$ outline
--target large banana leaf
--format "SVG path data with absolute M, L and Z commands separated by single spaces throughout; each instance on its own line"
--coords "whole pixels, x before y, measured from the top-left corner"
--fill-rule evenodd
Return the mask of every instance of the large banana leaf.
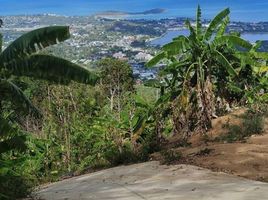
M 53 26 L 51 27 L 46 27 L 34 30 L 30 32 L 23 35 L 16 40 L 12 43 L 4 50 L 0 56 L 0 63 L 3 63 L 2 64 L 11 60 L 24 57 L 36 52 L 39 50 L 51 45 L 56 44 L 69 38 L 70 37 L 69 28 L 70 27 L 64 26 Z
M 78 82 L 90 84 L 94 85 L 98 79 L 98 76 L 86 69 L 78 65 L 64 59 L 49 55 L 33 55 L 26 58 L 22 59 L 13 60 L 12 62 L 6 63 L 5 68 L 12 74 L 18 76 L 26 76 L 41 79 L 51 80 L 52 81 L 62 83 L 67 83 L 72 80 Z
M 213 19 L 209 25 L 209 26 L 206 31 L 204 36 L 204 40 L 210 40 L 211 37 L 213 33 L 217 28 L 230 13 L 230 12 L 229 8 L 227 8 L 222 11 Z
M 0 140 L 5 137 L 12 136 L 18 132 L 11 126 L 7 120 L 1 117 L 0 118 Z
M 146 120 L 147 122 L 149 115 L 148 117 L 148 113 L 144 113 L 146 114 L 140 114 L 138 117 L 138 119 L 136 123 L 133 128 L 133 131 L 136 136 L 142 135 L 141 134 L 143 131 L 146 125 Z
M 226 35 L 219 37 L 215 38 L 214 42 L 213 40 L 213 45 L 216 46 L 220 44 L 223 44 L 228 43 L 236 47 L 241 47 L 249 50 L 250 49 L 252 48 L 252 44 L 249 42 L 237 36 L 233 35 Z
M 268 53 L 266 52 L 250 52 L 250 56 L 251 55 L 256 58 L 258 59 L 267 60 L 268 60 Z
M 215 56 L 217 56 L 217 59 L 220 65 L 222 65 L 222 67 L 225 67 L 227 71 L 230 75 L 234 77 L 235 76 L 237 76 L 237 73 L 230 63 L 224 56 L 223 54 L 216 50 L 215 52 Z
M 216 38 L 220 37 L 224 35 L 226 31 L 226 29 L 230 21 L 230 19 L 228 15 L 224 20 L 219 29 L 217 33 Z
M 22 151 L 26 149 L 26 147 L 25 143 L 26 137 L 22 135 L 17 135 L 18 131 L 18 130 L 12 127 L 8 121 L 1 117 L 0 118 L 0 154 L 11 150 L 17 150 Z
M 0 142 L 0 156 L 3 153 L 13 150 L 24 151 L 28 148 L 27 147 L 25 144 L 26 138 L 25 136 L 13 136 L 15 137 L 11 137 L 11 138 Z
M 153 58 L 151 60 L 146 63 L 147 68 L 148 67 L 152 67 L 156 65 L 158 63 L 165 58 L 166 58 L 167 53 L 166 52 L 162 52 L 160 53 Z
M 254 52 L 255 52 L 261 47 L 262 43 L 262 41 L 257 41 L 253 46 L 251 50 L 249 51 Z
M 167 52 L 168 52 L 169 57 L 170 56 L 175 55 L 181 54 L 179 53 L 184 53 L 189 47 L 189 42 L 188 38 L 187 38 L 183 36 L 179 38 L 174 40 L 171 42 L 163 46 L 162 49 Z
M 188 28 L 190 32 L 190 34 L 188 38 L 189 38 L 189 42 L 190 42 L 195 45 L 198 43 L 197 36 L 197 34 L 195 30 L 192 26 L 189 20 L 187 20 L 186 19 L 185 24 Z
M 13 103 L 11 104 L 15 104 L 16 108 L 20 110 L 17 111 L 20 111 L 26 114 L 32 113 L 31 114 L 37 117 L 41 117 L 41 113 L 30 101 L 24 94 L 23 91 L 14 84 L 11 82 L 7 80 L 1 80 L 0 78 L 0 91 L 1 97 L 0 101 L 9 101 Z

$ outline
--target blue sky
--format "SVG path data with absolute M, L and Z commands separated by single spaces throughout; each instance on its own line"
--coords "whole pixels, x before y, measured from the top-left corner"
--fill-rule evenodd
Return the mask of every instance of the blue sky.
M 233 20 L 248 21 L 268 21 L 268 1 L 262 0 L 0 0 L 0 15 L 32 14 L 49 13 L 53 13 L 65 15 L 89 15 L 98 12 L 108 10 L 131 11 L 136 12 L 156 8 L 163 8 L 167 9 L 167 13 L 158 17 L 167 17 L 182 16 L 191 17 L 195 15 L 195 10 L 198 2 L 201 6 L 204 14 L 206 18 L 210 18 L 216 14 L 219 11 L 226 7 L 230 7 L 232 12 L 231 16 Z

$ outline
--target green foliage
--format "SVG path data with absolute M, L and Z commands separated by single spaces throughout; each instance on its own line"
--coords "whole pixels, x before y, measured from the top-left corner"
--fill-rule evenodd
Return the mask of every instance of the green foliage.
M 245 136 L 249 136 L 253 134 L 259 134 L 263 133 L 264 129 L 264 118 L 263 113 L 260 113 L 255 111 L 251 111 L 249 110 L 243 117 L 243 122 L 242 126 L 244 127 L 244 134 Z
M 229 121 L 224 127 L 228 130 L 227 134 L 222 135 L 217 138 L 216 137 L 216 141 L 225 141 L 229 143 L 232 142 L 245 140 L 246 138 L 254 134 L 259 134 L 263 133 L 264 129 L 264 113 L 256 111 L 257 110 L 248 110 L 246 113 L 238 117 L 242 120 L 241 124 L 231 124 Z
M 31 152 L 20 155 L 19 152 L 26 151 L 26 135 L 19 129 L 24 127 L 22 118 L 28 118 L 29 114 L 36 117 L 42 117 L 38 109 L 37 109 L 14 81 L 23 76 L 54 81 L 54 82 L 65 83 L 73 80 L 78 82 L 94 84 L 97 80 L 97 76 L 83 68 L 66 60 L 57 57 L 37 54 L 38 51 L 46 47 L 70 38 L 69 27 L 62 26 L 55 26 L 53 27 L 46 27 L 32 31 L 22 36 L 9 45 L 4 51 L 0 51 L 0 141 L 0 189 L 1 187 L 0 195 L 2 198 L 11 199 L 22 197 L 29 193 L 29 178 L 24 178 L 23 175 L 30 178 L 30 174 L 36 171 L 46 173 L 46 168 L 51 168 L 50 163 L 46 162 L 42 164 L 43 161 L 39 158 L 35 162 L 31 157 Z M 40 149 L 39 155 L 42 159 L 47 152 L 43 146 L 42 152 Z M 9 160 L 17 161 L 28 157 L 29 161 L 23 161 L 15 163 L 10 163 Z M 28 167 L 17 168 L 18 164 L 23 165 L 27 165 Z M 46 150 L 48 150 L 48 145 L 54 145 L 54 142 L 46 144 Z M 38 172 L 34 179 L 39 178 Z M 28 165 L 30 161 L 34 166 Z M 2 34 L 0 43 L 2 46 Z M 27 169 L 30 171 L 26 173 Z
M 21 89 L 16 85 L 10 81 L 8 80 L 3 80 L 0 80 L 0 86 L 1 100 L 9 101 L 13 103 L 15 107 L 19 107 L 20 109 L 18 110 L 22 113 L 26 114 L 26 115 L 30 113 L 31 114 L 37 116 L 37 117 L 41 115 L 40 111 L 35 107 L 25 95 Z M 0 130 L 4 130 L 2 129 L 0 129 Z
M 228 131 L 226 135 L 222 135 L 216 138 L 215 140 L 218 141 L 222 141 L 230 143 L 237 141 L 241 141 L 244 140 L 244 134 L 242 128 L 241 130 L 241 126 L 237 125 L 228 124 L 227 126 L 226 124 L 226 129 L 227 127 Z
M 216 15 L 209 25 L 209 27 L 207 28 L 205 33 L 203 39 L 208 41 L 208 39 L 209 41 L 212 35 L 216 30 L 228 16 L 230 13 L 230 9 L 228 8 L 226 9 L 225 9 Z M 225 33 L 222 30 L 220 31 L 223 33 Z
M 58 57 L 37 53 L 44 48 L 66 39 L 70 36 L 68 27 L 48 27 L 36 30 L 22 36 L 0 54 L 0 199 L 14 199 L 29 194 L 31 186 L 45 182 L 56 181 L 61 177 L 71 176 L 94 169 L 148 160 L 150 154 L 156 151 L 160 151 L 165 163 L 169 164 L 182 159 L 182 153 L 172 149 L 161 151 L 166 140 L 171 134 L 183 133 L 181 139 L 175 146 L 189 146 L 187 139 L 191 131 L 206 131 L 211 125 L 212 116 L 216 114 L 215 102 L 216 96 L 227 101 L 253 105 L 257 102 L 267 103 L 267 77 L 268 68 L 266 64 L 268 54 L 257 52 L 260 42 L 253 45 L 240 38 L 239 34 L 227 33 L 226 29 L 229 22 L 229 9 L 225 9 L 214 18 L 207 28 L 202 26 L 201 9 L 199 5 L 196 14 L 196 25 L 192 25 L 189 21 L 184 22 L 190 32 L 189 37 L 181 36 L 174 38 L 172 42 L 163 46 L 161 51 L 146 65 L 153 66 L 160 62 L 167 64 L 165 68 L 159 73 L 160 80 L 149 81 L 144 85 L 135 85 L 131 66 L 125 62 L 110 58 L 102 59 L 97 65 L 99 76 L 85 69 Z M 228 134 L 218 139 L 224 141 L 231 142 L 243 139 L 253 134 L 260 134 L 263 130 L 264 122 L 262 109 L 257 109 L 242 115 L 242 126 L 227 124 Z M 206 155 L 210 153 L 211 149 L 202 149 L 198 155 Z M 97 84 L 93 87 L 82 83 Z M 52 83 L 64 83 L 69 85 L 57 85 Z
M 160 90 L 157 88 L 153 87 L 149 87 L 142 85 L 137 85 L 136 88 L 136 92 L 138 97 L 140 97 L 145 101 L 150 104 L 151 104 L 155 103 L 158 99 L 160 95 Z
M 216 115 L 216 97 L 225 100 L 231 103 L 235 103 L 239 102 L 243 103 L 254 103 L 256 98 L 264 100 L 268 95 L 259 93 L 261 89 L 266 93 L 267 80 L 266 75 L 267 69 L 265 61 L 268 54 L 256 52 L 260 43 L 253 45 L 239 37 L 239 34 L 229 33 L 226 31 L 229 21 L 229 16 L 230 10 L 227 8 L 222 11 L 212 20 L 207 28 L 201 26 L 201 9 L 198 5 L 195 28 L 187 19 L 185 23 L 190 32 L 190 36 L 179 36 L 174 38 L 172 42 L 163 46 L 161 50 L 152 60 L 147 63 L 148 66 L 153 66 L 160 62 L 165 62 L 166 66 L 160 75 L 162 76 L 161 87 L 161 98 L 165 99 L 162 103 L 172 102 L 173 133 L 177 134 L 188 135 L 193 130 L 205 132 L 211 127 L 211 123 L 212 117 Z
M 144 161 L 148 159 L 150 153 L 156 148 L 152 131 L 147 129 L 140 132 L 135 132 L 135 128 L 142 113 L 146 112 L 147 108 L 140 104 L 141 100 L 140 96 L 146 96 L 147 89 L 141 89 L 137 95 L 134 89 L 128 90 L 128 87 L 121 91 L 121 112 L 118 112 L 116 107 L 112 110 L 110 109 L 109 94 L 105 92 L 103 85 L 99 84 L 94 87 L 76 83 L 72 83 L 67 86 L 55 85 L 51 85 L 44 81 L 38 81 L 23 78 L 24 91 L 42 112 L 43 114 L 42 130 L 35 130 L 35 134 L 27 140 L 28 148 L 25 157 L 27 161 L 23 162 L 24 166 L 23 171 L 26 177 L 33 173 L 32 180 L 39 182 L 55 181 L 62 176 L 69 176 L 94 169 L 126 163 Z M 26 122 L 29 130 L 34 129 L 36 122 L 31 120 Z
M 163 150 L 160 152 L 163 157 L 163 164 L 170 164 L 176 161 L 179 161 L 182 157 L 182 153 L 173 149 L 169 149 L 167 150 Z
M 54 26 L 52 27 L 46 27 L 38 29 L 35 30 L 30 32 L 23 35 L 12 43 L 10 46 L 6 48 L 0 56 L 0 61 L 1 59 L 2 63 L 9 62 L 15 59 L 22 57 L 27 57 L 27 56 L 37 52 L 39 50 L 51 45 L 57 44 L 57 43 L 65 40 L 69 38 L 70 37 L 69 28 L 70 27 L 62 26 Z
M 82 67 L 68 61 L 64 59 L 49 55 L 37 55 L 35 54 L 22 59 L 17 59 L 13 61 L 8 62 L 5 66 L 9 73 L 16 76 L 25 76 L 53 81 L 59 83 L 68 83 L 72 80 L 77 82 L 86 83 L 94 85 L 97 81 L 98 77 L 86 69 Z
M 147 154 L 145 158 L 143 154 L 142 156 L 142 152 L 133 152 L 132 147 L 131 149 L 131 144 L 125 143 L 123 147 L 119 151 L 118 147 L 114 146 L 110 147 L 110 148 L 107 152 L 106 151 L 104 156 L 110 164 L 112 166 L 117 166 L 117 165 L 133 163 L 141 161 L 146 161 L 148 156 Z
M 107 58 L 100 60 L 97 64 L 97 65 L 100 70 L 100 78 L 101 76 L 100 83 L 101 85 L 107 94 L 108 93 L 110 96 L 112 92 L 113 93 L 120 95 L 120 93 L 129 91 L 133 91 L 134 82 L 132 69 L 130 65 L 127 62 L 111 58 Z
M 31 182 L 25 178 L 21 176 L 17 176 L 11 173 L 7 173 L 4 175 L 0 175 L 0 187 L 1 185 L 0 192 L 0 199 L 7 200 L 11 200 L 21 198 L 23 198 L 30 194 L 32 192 L 31 187 L 33 186 Z

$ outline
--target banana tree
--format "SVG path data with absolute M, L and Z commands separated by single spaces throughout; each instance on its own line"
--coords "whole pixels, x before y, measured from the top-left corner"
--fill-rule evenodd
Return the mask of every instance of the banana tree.
M 52 45 L 56 44 L 69 38 L 70 36 L 69 27 L 65 26 L 54 26 L 50 27 L 46 27 L 35 30 L 32 31 L 23 35 L 9 45 L 4 51 L 0 51 L 0 122 L 1 120 L 0 129 L 0 153 L 6 150 L 14 149 L 15 146 L 19 146 L 23 147 L 23 137 L 15 134 L 14 124 L 8 118 L 8 116 L 4 116 L 3 108 L 7 102 L 19 109 L 17 115 L 34 113 L 36 116 L 40 116 L 40 112 L 30 101 L 24 94 L 22 90 L 13 82 L 13 77 L 20 77 L 24 76 L 37 79 L 43 79 L 59 83 L 63 83 L 65 84 L 71 81 L 75 81 L 94 85 L 98 78 L 95 74 L 80 66 L 61 58 L 50 55 L 39 54 L 40 50 Z M 2 36 L 0 33 L 0 45 L 2 45 Z
M 173 93 L 177 94 L 173 101 L 173 113 L 174 133 L 180 133 L 184 130 L 186 132 L 199 129 L 201 131 L 205 131 L 211 127 L 211 121 L 214 114 L 215 107 L 214 103 L 215 93 L 215 86 L 222 87 L 221 80 L 227 81 L 236 77 L 241 69 L 240 66 L 240 59 L 235 55 L 241 48 L 243 52 L 247 52 L 253 47 L 250 43 L 233 34 L 228 34 L 226 30 L 229 22 L 229 16 L 230 10 L 227 8 L 220 12 L 210 23 L 207 28 L 202 26 L 201 13 L 201 9 L 198 5 L 195 25 L 191 24 L 189 20 L 186 20 L 185 25 L 190 31 L 189 37 L 181 35 L 173 39 L 173 41 L 163 46 L 162 51 L 146 64 L 151 67 L 164 60 L 168 63 L 165 69 L 167 76 L 165 77 L 167 85 Z M 224 79 L 220 79 L 223 74 Z
M 230 91 L 237 95 L 240 99 L 241 103 L 246 104 L 244 103 L 251 104 L 258 102 L 267 102 L 267 98 L 268 76 L 268 65 L 267 67 L 268 53 L 266 52 L 260 52 L 259 49 L 262 43 L 261 41 L 257 41 L 248 52 L 237 52 L 236 56 L 240 58 L 241 62 L 241 70 L 239 71 L 238 78 L 229 82 L 228 87 Z

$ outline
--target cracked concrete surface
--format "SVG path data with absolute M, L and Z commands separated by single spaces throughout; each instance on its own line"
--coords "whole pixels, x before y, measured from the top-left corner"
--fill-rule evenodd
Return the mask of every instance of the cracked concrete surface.
M 73 178 L 49 185 L 42 189 L 36 193 L 41 199 L 50 200 L 139 200 L 224 200 L 228 199 L 233 200 L 263 200 L 268 199 L 268 184 L 228 175 L 224 173 L 216 173 L 209 170 L 194 166 L 186 165 L 170 165 L 172 166 L 161 165 L 156 161 L 117 167 Z

